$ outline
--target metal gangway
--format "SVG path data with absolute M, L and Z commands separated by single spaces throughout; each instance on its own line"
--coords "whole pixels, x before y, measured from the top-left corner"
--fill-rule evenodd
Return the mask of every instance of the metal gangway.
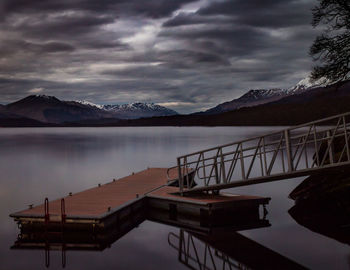
M 177 162 L 177 167 L 179 179 L 180 194 L 199 192 L 217 192 L 222 189 L 242 186 L 317 174 L 345 168 L 350 165 L 349 137 L 350 133 L 350 112 L 300 125 L 264 135 L 207 149 L 178 157 Z M 192 169 L 192 174 L 186 173 Z M 193 185 L 195 181 L 197 186 Z

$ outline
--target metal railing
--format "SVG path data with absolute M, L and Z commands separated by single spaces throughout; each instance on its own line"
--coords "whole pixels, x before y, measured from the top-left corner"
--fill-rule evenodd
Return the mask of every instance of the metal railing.
M 177 166 L 179 181 L 179 188 L 181 193 L 204 191 L 215 191 L 227 188 L 308 175 L 318 171 L 348 165 L 350 161 L 349 139 L 350 133 L 350 112 L 312 122 L 265 135 L 227 144 L 181 156 L 177 158 Z M 190 178 L 186 172 L 190 168 L 195 171 L 195 177 Z M 193 187 L 191 181 L 195 181 L 200 185 Z

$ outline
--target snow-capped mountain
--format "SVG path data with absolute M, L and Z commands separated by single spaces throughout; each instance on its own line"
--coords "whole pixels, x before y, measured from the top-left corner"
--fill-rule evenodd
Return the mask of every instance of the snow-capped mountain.
M 137 103 L 121 105 L 100 105 L 85 101 L 63 101 L 53 96 L 41 95 L 32 95 L 7 105 L 0 108 L 0 111 L 5 111 L 12 114 L 37 120 L 46 123 L 57 123 L 72 122 L 84 120 L 115 119 L 116 122 L 120 119 L 133 119 L 145 117 L 162 116 L 175 115 L 177 112 L 155 104 L 141 103 Z
M 142 103 L 140 102 L 127 104 L 117 105 L 119 104 L 113 105 L 103 105 L 95 104 L 91 102 L 78 100 L 74 102 L 76 102 L 84 105 L 98 108 L 111 114 L 113 117 L 121 119 L 134 119 L 148 117 L 161 116 L 165 116 L 176 115 L 179 114 L 175 111 L 159 105 L 152 103 Z
M 294 86 L 286 90 L 287 93 L 289 94 L 293 94 L 304 90 L 311 89 L 318 87 L 324 87 L 330 84 L 330 81 L 324 78 L 321 78 L 317 80 L 312 80 L 310 77 L 310 76 L 305 78 L 300 81 Z
M 299 94 L 305 91 L 319 87 L 323 87 L 328 85 L 329 81 L 323 78 L 313 81 L 310 77 L 306 77 L 300 81 L 294 86 L 287 89 L 264 89 L 250 90 L 239 98 L 220 104 L 215 107 L 208 110 L 203 113 L 208 114 L 215 114 L 234 110 L 239 109 L 245 107 L 251 107 L 271 102 L 276 101 L 287 96 Z
M 78 100 L 74 101 L 74 102 L 84 105 L 98 108 L 99 109 L 104 109 L 104 106 L 102 105 L 97 104 L 84 100 Z
M 239 100 L 242 102 L 251 102 L 255 100 L 259 100 L 266 99 L 273 97 L 285 96 L 285 92 L 281 91 L 281 89 L 257 89 L 255 90 L 251 90 L 249 91 L 238 99 Z
M 210 109 L 204 112 L 206 114 L 215 114 L 238 109 L 244 107 L 250 107 L 258 105 L 277 100 L 287 95 L 288 94 L 280 89 L 258 89 L 256 90 L 250 90 L 245 94 L 238 98 L 228 102 L 222 103 L 213 108 Z
M 146 110 L 153 111 L 168 111 L 168 112 L 173 114 L 176 113 L 176 112 L 165 107 L 152 103 L 142 103 L 138 102 L 136 103 L 125 104 L 119 105 L 103 105 L 103 109 L 110 111 L 142 111 Z
M 159 105 L 152 103 L 142 103 L 138 102 L 136 103 L 117 105 L 104 105 L 104 110 L 111 112 L 118 118 L 123 119 L 132 119 L 149 117 L 162 116 L 166 116 L 175 115 L 179 114 L 175 111 Z

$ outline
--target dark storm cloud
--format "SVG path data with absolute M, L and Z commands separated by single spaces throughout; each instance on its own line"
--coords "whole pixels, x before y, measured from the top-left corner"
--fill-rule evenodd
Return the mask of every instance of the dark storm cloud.
M 117 47 L 122 48 L 126 48 L 127 46 L 118 41 L 118 36 L 113 39 L 113 35 L 106 30 L 100 29 L 105 25 L 110 24 L 114 22 L 114 18 L 109 16 L 95 16 L 92 14 L 73 13 L 71 14 L 61 14 L 53 17 L 46 15 L 40 15 L 23 18 L 18 22 L 13 25 L 9 24 L 7 29 L 13 33 L 19 33 L 22 38 L 42 40 L 65 40 L 70 43 L 75 43 L 82 47 L 101 48 L 105 47 L 108 48 Z
M 51 0 L 47 1 L 35 0 L 5 0 L 0 5 L 0 10 L 3 20 L 5 17 L 5 22 L 3 22 L 3 28 L 9 31 L 20 33 L 24 37 L 28 38 L 58 40 L 67 39 L 72 40 L 80 38 L 86 47 L 98 48 L 105 47 L 122 47 L 126 45 L 111 39 L 114 35 L 104 29 L 103 26 L 114 23 L 120 18 L 124 18 L 130 16 L 142 16 L 152 18 L 159 18 L 170 15 L 173 11 L 177 9 L 182 5 L 195 0 L 150 0 L 146 1 L 128 0 L 102 0 L 98 1 L 92 0 Z
M 181 112 L 201 110 L 234 98 L 253 88 L 290 87 L 308 73 L 312 64 L 307 54 L 308 48 L 317 32 L 310 27 L 311 15 L 310 9 L 316 4 L 316 0 L 200 0 L 99 0 L 5 0 L 0 2 L 0 99 L 1 103 L 13 101 L 30 93 L 40 93 L 54 95 L 63 99 L 85 99 L 98 103 L 121 103 L 138 101 L 157 102 L 171 106 Z
M 184 4 L 192 2 L 195 0 L 149 0 L 145 1 L 131 0 L 55 0 L 44 1 L 40 0 L 4 0 L 1 4 L 1 11 L 4 17 L 5 16 L 10 13 L 23 13 L 21 14 L 44 12 L 55 12 L 68 10 L 77 11 L 86 11 L 105 14 L 112 14 L 115 16 L 140 15 L 156 18 L 167 16 Z
M 313 1 L 283 0 L 270 0 L 266 1 L 254 0 L 247 1 L 241 0 L 230 0 L 232 1 L 215 2 L 198 10 L 197 14 L 204 15 L 221 15 L 234 16 L 235 22 L 237 23 L 263 27 L 284 27 L 289 26 L 302 25 L 311 21 L 310 14 L 311 9 L 314 5 Z
M 207 6 L 200 9 L 194 13 L 181 13 L 164 23 L 163 26 L 170 27 L 185 25 L 214 23 L 216 25 L 226 23 L 240 25 L 247 25 L 259 27 L 273 27 L 278 28 L 290 26 L 303 25 L 311 21 L 310 12 L 314 4 L 312 1 L 306 2 L 290 0 L 280 1 L 264 1 L 254 0 L 250 1 L 238 0 L 232 0 L 230 1 L 214 2 Z
M 191 69 L 196 65 L 200 68 L 207 68 L 213 66 L 217 67 L 218 66 L 228 66 L 231 64 L 226 59 L 219 54 L 215 54 L 210 52 L 205 52 L 185 50 L 172 50 L 167 52 L 159 53 L 157 58 L 162 61 L 164 66 L 170 66 L 168 67 L 178 68 Z
M 102 26 L 115 22 L 113 18 L 104 16 L 100 17 L 95 17 L 90 14 L 73 14 L 69 15 L 63 15 L 57 16 L 53 19 L 45 16 L 34 20 L 32 18 L 28 19 L 24 19 L 19 23 L 14 26 L 9 26 L 8 29 L 15 33 L 21 33 L 22 38 L 42 40 L 56 40 L 65 41 L 70 43 L 74 43 L 78 46 L 85 48 L 114 48 L 125 49 L 129 46 L 118 41 L 119 36 L 109 32 L 109 31 L 101 29 Z
M 18 53 L 19 51 L 23 51 L 30 52 L 38 54 L 48 53 L 65 52 L 71 52 L 75 50 L 75 48 L 71 45 L 66 43 L 60 42 L 49 42 L 41 44 L 23 41 L 24 40 L 2 40 L 1 44 L 0 45 L 0 56 L 9 56 L 9 55 Z
M 27 36 L 31 37 L 46 38 L 67 36 L 76 34 L 80 34 L 89 32 L 96 31 L 98 27 L 115 22 L 114 21 L 114 18 L 106 16 L 95 16 L 92 14 L 77 14 L 66 14 L 55 16 L 53 19 L 49 16 L 39 16 L 36 18 L 27 18 L 23 19 L 21 23 L 17 23 L 11 30 L 17 31 L 21 31 Z
M 187 13 L 181 12 L 176 16 L 172 18 L 164 23 L 163 24 L 164 27 L 172 27 L 189 25 L 202 24 L 207 24 L 209 23 L 214 25 L 225 24 L 232 24 L 234 21 L 234 19 L 230 17 L 224 16 L 202 16 L 197 13 Z
M 161 34 L 165 36 L 183 39 L 190 43 L 193 47 L 211 51 L 219 52 L 231 57 L 240 56 L 249 54 L 252 55 L 258 51 L 269 49 L 272 53 L 277 50 L 282 52 L 281 48 L 285 47 L 285 44 L 294 44 L 298 41 L 295 32 L 299 31 L 297 27 L 303 28 L 303 26 L 309 29 L 309 23 L 311 19 L 311 9 L 314 5 L 313 1 L 306 2 L 304 1 L 286 0 L 280 1 L 275 0 L 267 1 L 262 1 L 254 0 L 250 1 L 238 0 L 213 2 L 194 13 L 181 13 L 167 21 L 162 25 L 166 28 Z M 300 37 L 304 47 L 303 56 L 307 50 L 307 43 L 314 34 L 314 31 L 312 35 Z M 272 31 L 281 31 L 279 38 L 278 33 Z M 290 36 L 285 39 L 282 34 Z M 294 52 L 288 52 L 291 56 Z
M 73 51 L 74 49 L 74 47 L 70 45 L 65 43 L 55 42 L 49 42 L 45 44 L 42 47 L 43 52 L 47 52 L 51 53 L 56 52 L 64 52 Z
M 175 76 L 185 78 L 191 75 L 187 73 L 183 74 L 181 71 L 177 69 L 173 69 L 166 67 L 165 68 L 162 64 L 157 66 L 145 68 L 141 66 L 139 67 L 131 67 L 120 70 L 111 68 L 112 69 L 107 69 L 100 72 L 103 75 L 126 77 L 126 78 L 130 77 L 130 74 L 133 74 L 133 77 L 138 78 L 142 78 L 145 80 L 156 78 L 160 80 L 166 80 L 173 79 Z
M 181 13 L 163 23 L 163 30 L 160 35 L 168 38 L 181 39 L 189 48 L 218 54 L 223 58 L 230 59 L 232 67 L 224 72 L 229 76 L 235 77 L 240 75 L 242 88 L 245 84 L 244 81 L 250 81 L 251 87 L 261 82 L 259 88 L 272 86 L 286 87 L 301 74 L 306 75 L 310 68 L 311 62 L 308 58 L 307 52 L 310 45 L 317 32 L 310 27 L 311 15 L 311 9 L 317 1 L 279 0 L 264 1 L 256 0 L 249 1 L 237 0 L 231 1 L 214 1 L 194 12 Z M 284 86 L 278 83 L 284 81 Z
M 185 42 L 189 42 L 189 47 L 201 50 L 205 50 L 207 53 L 214 52 L 220 55 L 230 55 L 228 56 L 251 54 L 255 52 L 256 50 L 271 47 L 271 39 L 267 33 L 255 28 L 240 26 L 242 27 L 237 27 L 225 25 L 216 25 L 212 26 L 209 24 L 204 26 L 189 28 L 186 30 L 179 28 L 164 29 L 161 35 L 170 38 L 182 39 Z
M 250 55 L 258 60 L 265 54 L 275 55 L 279 57 L 285 57 L 286 54 L 289 59 L 302 57 L 306 57 L 307 47 L 312 40 L 313 33 L 306 36 L 296 36 L 300 28 L 304 26 L 309 29 L 309 22 L 311 18 L 311 8 L 315 2 L 295 1 L 288 0 L 278 1 L 262 1 L 254 0 L 250 1 L 238 0 L 226 1 L 213 2 L 193 13 L 180 13 L 163 24 L 164 29 L 160 35 L 181 39 L 187 43 L 190 48 L 196 48 L 201 50 L 218 54 L 222 57 L 239 58 Z M 270 62 L 276 61 L 271 57 Z M 302 43 L 302 46 L 298 46 L 298 43 Z M 250 66 L 254 69 L 254 63 Z M 295 51 L 300 48 L 301 50 Z

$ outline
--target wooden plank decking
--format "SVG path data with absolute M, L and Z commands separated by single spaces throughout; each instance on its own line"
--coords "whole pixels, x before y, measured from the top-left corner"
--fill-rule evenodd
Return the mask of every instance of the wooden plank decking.
M 74 194 L 65 197 L 65 210 L 67 217 L 86 217 L 88 218 L 93 217 L 97 218 L 108 212 L 108 208 L 112 208 L 110 211 L 134 200 L 141 197 L 148 192 L 167 184 L 166 168 L 150 168 L 143 171 L 122 178 L 109 183 Z M 13 217 L 23 217 L 27 216 L 36 217 L 44 217 L 44 204 L 28 209 L 10 215 Z M 49 209 L 50 217 L 59 216 L 61 215 L 61 199 L 57 199 L 49 202 Z M 176 172 L 173 169 L 169 174 L 175 178 Z

